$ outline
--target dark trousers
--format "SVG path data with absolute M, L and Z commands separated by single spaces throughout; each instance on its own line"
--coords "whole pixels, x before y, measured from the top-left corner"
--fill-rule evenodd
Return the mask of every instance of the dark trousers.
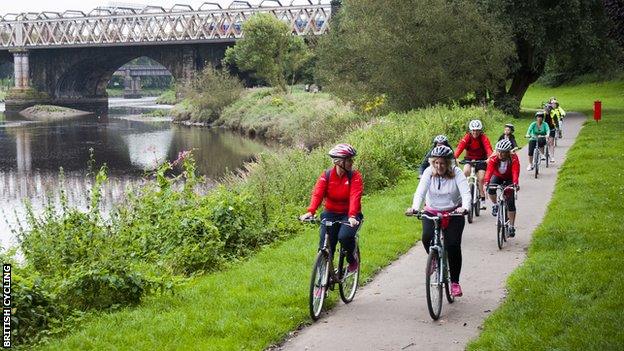
M 490 184 L 492 185 L 496 184 L 497 185 L 506 186 L 511 184 L 511 181 L 500 178 L 493 174 L 490 180 Z M 510 196 L 506 199 L 508 210 L 511 211 L 516 211 L 515 200 L 514 196 Z M 489 190 L 488 188 L 488 193 L 492 195 L 496 195 L 496 189 L 494 188 L 490 188 Z
M 320 238 L 319 249 L 324 245 L 325 232 L 329 230 L 330 247 L 332 255 L 334 253 L 338 240 L 347 252 L 346 261 L 350 263 L 354 261 L 353 253 L 355 248 L 355 236 L 361 223 L 354 227 L 342 224 L 336 224 L 329 228 L 321 223 L 320 230 Z M 328 212 L 321 212 L 321 219 L 325 219 L 333 222 L 336 221 L 348 221 L 348 215 L 344 214 Z M 356 215 L 358 221 L 362 222 L 363 214 Z
M 444 236 L 444 241 L 445 249 L 448 255 L 451 282 L 458 283 L 460 275 L 462 263 L 461 244 L 461 240 L 465 222 L 464 216 L 460 217 L 451 217 L 448 227 L 445 231 Z M 423 223 L 422 227 L 423 231 L 422 236 L 422 242 L 425 249 L 428 253 L 434 233 L 435 226 L 433 221 L 428 219 L 423 218 Z

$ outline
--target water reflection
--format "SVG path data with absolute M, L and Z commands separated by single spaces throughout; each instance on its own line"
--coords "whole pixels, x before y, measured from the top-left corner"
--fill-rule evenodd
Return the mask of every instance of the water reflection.
M 91 149 L 95 157 L 95 168 L 106 162 L 109 169 L 109 181 L 104 190 L 103 202 L 106 209 L 121 200 L 129 187 L 138 187 L 143 184 L 146 173 L 166 160 L 176 160 L 179 151 L 193 149 L 199 173 L 210 179 L 217 179 L 229 171 L 237 168 L 260 152 L 266 149 L 266 145 L 223 130 L 196 128 L 174 125 L 167 120 L 138 118 L 135 110 L 124 110 L 112 106 L 108 118 L 95 118 L 91 117 L 59 122 L 32 122 L 13 117 L 5 118 L 0 112 L 0 209 L 10 224 L 15 225 L 17 218 L 24 218 L 23 199 L 33 202 L 35 211 L 41 211 L 43 204 L 49 201 L 59 202 L 59 167 L 63 167 L 65 174 L 65 186 L 70 204 L 86 208 L 91 181 L 85 177 Z M 5 247 L 11 237 L 7 223 L 0 219 L 0 240 Z M 144 105 L 151 105 L 153 101 L 146 101 Z M 137 108 L 137 102 L 133 101 L 133 108 Z

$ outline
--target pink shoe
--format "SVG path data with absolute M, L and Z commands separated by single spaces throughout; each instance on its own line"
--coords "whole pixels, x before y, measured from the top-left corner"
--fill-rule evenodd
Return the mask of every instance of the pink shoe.
M 358 270 L 359 266 L 359 265 L 357 261 L 355 261 L 351 263 L 350 262 L 347 268 L 347 274 L 352 274 L 356 272 Z
M 452 282 L 451 285 L 451 295 L 455 297 L 460 297 L 463 295 L 461 287 L 459 284 L 459 283 Z

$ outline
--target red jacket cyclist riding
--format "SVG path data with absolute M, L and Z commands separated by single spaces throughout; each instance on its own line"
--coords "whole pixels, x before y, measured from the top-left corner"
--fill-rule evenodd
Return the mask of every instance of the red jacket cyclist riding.
M 503 186 L 512 185 L 519 191 L 519 184 L 520 162 L 518 157 L 515 153 L 511 153 L 513 146 L 511 142 L 506 139 L 502 139 L 496 145 L 496 154 L 489 158 L 486 172 L 484 180 L 484 185 L 499 185 Z M 506 195 L 510 225 L 509 236 L 511 237 L 515 236 L 515 229 L 514 225 L 516 216 L 515 197 L 513 192 Z M 489 199 L 494 203 L 492 210 L 492 215 L 496 216 L 498 211 L 498 207 L 496 199 L 496 187 L 488 188 Z
M 338 221 L 348 221 L 349 225 L 340 224 L 329 228 L 321 224 L 320 241 L 319 247 L 323 246 L 325 231 L 329 229 L 330 247 L 333 254 L 338 241 L 340 241 L 343 248 L 347 250 L 348 271 L 353 272 L 359 268 L 358 259 L 354 254 L 355 242 L 355 236 L 363 216 L 361 212 L 361 199 L 363 191 L 363 183 L 360 171 L 352 171 L 353 159 L 358 152 L 349 144 L 338 144 L 328 152 L 335 166 L 328 171 L 324 171 L 319 177 L 313 189 L 310 204 L 305 214 L 299 218 L 303 220 L 312 217 L 321 204 L 325 199 L 324 210 L 321 214 L 321 219 L 326 219 L 333 222 Z
M 483 126 L 480 120 L 471 120 L 468 126 L 469 131 L 460 141 L 454 153 L 454 156 L 457 160 L 464 150 L 466 151 L 465 160 L 486 160 L 492 153 L 492 148 L 489 140 L 483 131 Z M 483 179 L 486 168 L 486 164 L 477 164 L 475 167 L 479 188 L 481 203 L 484 204 L 484 197 L 485 191 L 483 187 Z M 471 168 L 470 164 L 466 164 L 463 169 L 465 177 L 469 177 L 471 172 Z

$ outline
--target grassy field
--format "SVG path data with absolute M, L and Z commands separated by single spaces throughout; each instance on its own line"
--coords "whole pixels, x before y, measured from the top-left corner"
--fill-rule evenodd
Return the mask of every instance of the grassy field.
M 548 89 L 536 87 L 530 90 L 523 105 L 531 107 L 543 97 L 556 96 L 567 110 L 590 112 L 593 100 L 601 99 L 603 103 L 603 121 L 596 123 L 589 118 L 560 171 L 554 195 L 544 220 L 535 233 L 525 263 L 511 275 L 508 281 L 509 294 L 505 302 L 485 323 L 482 335 L 468 346 L 468 350 L 621 350 L 624 344 L 624 329 L 620 326 L 624 304 L 621 297 L 624 286 L 622 276 L 624 236 L 619 221 L 624 215 L 624 185 L 621 181 L 624 167 L 624 81 Z
M 309 321 L 307 306 L 307 288 L 318 241 L 318 227 L 310 226 L 303 235 L 266 249 L 246 262 L 239 263 L 228 270 L 195 279 L 177 295 L 153 297 L 137 308 L 132 308 L 121 312 L 94 317 L 86 327 L 62 340 L 46 345 L 45 350 L 164 350 L 185 349 L 208 350 L 232 350 L 247 349 L 260 350 L 283 339 L 288 332 Z M 400 180 L 399 185 L 365 198 L 362 203 L 366 209 L 366 222 L 360 234 L 360 239 L 363 261 L 363 280 L 372 276 L 379 270 L 408 250 L 420 237 L 419 222 L 406 217 L 402 213 L 409 206 L 415 186 L 415 176 L 412 174 Z M 338 293 L 331 295 L 330 305 L 336 303 Z

